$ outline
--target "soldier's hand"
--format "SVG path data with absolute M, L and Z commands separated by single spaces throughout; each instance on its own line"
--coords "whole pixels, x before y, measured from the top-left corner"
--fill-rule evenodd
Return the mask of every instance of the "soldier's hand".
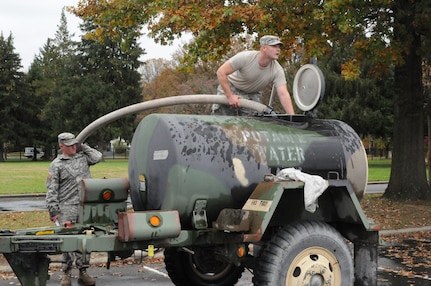
M 59 219 L 59 215 L 54 215 L 56 216 L 50 217 L 50 219 L 53 223 L 54 222 L 58 220 Z
M 229 96 L 228 101 L 229 105 L 235 108 L 239 108 L 240 107 L 239 100 L 240 99 L 243 97 L 239 95 L 234 95 L 230 97 Z

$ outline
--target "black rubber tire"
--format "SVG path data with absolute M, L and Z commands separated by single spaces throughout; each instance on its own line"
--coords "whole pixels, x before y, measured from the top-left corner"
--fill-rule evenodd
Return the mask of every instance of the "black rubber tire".
M 244 267 L 240 267 L 224 262 L 216 260 L 213 248 L 205 247 L 198 247 L 190 249 L 196 253 L 186 252 L 178 248 L 167 248 L 164 252 L 166 269 L 171 280 L 177 286 L 231 286 L 236 284 L 244 271 Z
M 254 285 L 260 286 L 264 285 L 268 286 L 297 285 L 326 285 L 338 286 L 353 285 L 354 277 L 354 269 L 353 258 L 345 239 L 339 234 L 337 230 L 324 222 L 312 221 L 304 221 L 281 227 L 270 240 L 260 254 L 257 260 L 253 280 Z

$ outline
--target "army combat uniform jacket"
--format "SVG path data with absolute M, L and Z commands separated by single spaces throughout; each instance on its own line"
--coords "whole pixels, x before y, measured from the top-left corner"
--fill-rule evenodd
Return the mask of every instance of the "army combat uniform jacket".
M 89 167 L 101 161 L 102 155 L 99 151 L 83 144 L 80 151 L 72 157 L 66 157 L 61 154 L 51 162 L 48 172 L 46 183 L 47 192 L 46 195 L 46 204 L 51 218 L 52 217 L 60 214 L 60 223 L 67 221 L 72 221 L 76 222 L 79 202 L 79 197 L 80 183 L 82 179 L 91 177 L 90 171 Z

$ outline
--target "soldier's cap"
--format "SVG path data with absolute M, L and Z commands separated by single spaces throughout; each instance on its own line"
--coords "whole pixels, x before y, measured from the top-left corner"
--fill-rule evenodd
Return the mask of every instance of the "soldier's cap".
M 71 133 L 65 132 L 58 135 L 58 142 L 59 144 L 63 144 L 67 146 L 71 146 L 77 143 L 76 138 L 75 140 L 75 135 Z
M 260 38 L 260 44 L 261 46 L 266 45 L 271 45 L 271 46 L 275 45 L 279 45 L 283 46 L 284 44 L 281 42 L 279 37 L 270 35 L 265 35 Z

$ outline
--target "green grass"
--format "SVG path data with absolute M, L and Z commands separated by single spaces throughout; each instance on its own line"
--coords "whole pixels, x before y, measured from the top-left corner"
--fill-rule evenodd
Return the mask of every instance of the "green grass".
M 46 192 L 45 182 L 50 162 L 46 161 L 39 161 L 35 162 L 31 161 L 15 161 L 11 162 L 7 161 L 0 163 L 0 194 L 19 194 L 42 193 Z M 114 160 L 107 160 L 91 167 L 92 178 L 127 178 L 128 176 L 127 170 L 128 166 L 127 160 L 118 159 Z
M 382 181 L 389 181 L 390 174 L 391 160 L 389 159 L 378 159 L 370 160 L 369 158 L 368 163 L 369 169 L 368 180 L 369 182 Z
M 46 193 L 45 182 L 47 172 L 50 162 L 40 161 L 37 162 L 29 161 L 0 162 L 0 194 L 19 194 L 42 193 Z M 92 178 L 127 178 L 128 176 L 127 170 L 128 166 L 127 160 L 121 159 L 114 159 L 116 160 L 107 159 L 107 160 L 91 167 Z M 369 181 L 388 181 L 390 173 L 390 160 L 378 159 L 369 160 Z

